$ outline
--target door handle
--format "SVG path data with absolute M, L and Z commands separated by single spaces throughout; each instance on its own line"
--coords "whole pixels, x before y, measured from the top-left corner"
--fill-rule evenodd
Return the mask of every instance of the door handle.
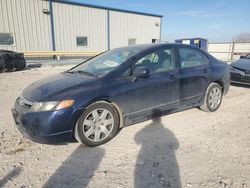
M 208 70 L 210 69 L 207 68 L 203 69 L 204 74 L 205 73 L 208 73 L 210 71 Z
M 170 75 L 169 77 L 170 81 L 172 81 L 176 80 L 176 75 Z

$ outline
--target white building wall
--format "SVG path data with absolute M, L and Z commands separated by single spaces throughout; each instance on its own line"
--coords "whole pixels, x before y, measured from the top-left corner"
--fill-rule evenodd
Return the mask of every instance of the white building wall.
M 128 40 L 131 39 L 136 39 L 136 44 L 152 43 L 152 39 L 156 39 L 160 42 L 161 18 L 159 17 L 154 17 L 145 15 L 141 15 L 130 13 L 120 12 L 114 11 L 110 11 L 110 48 L 114 48 L 122 46 L 127 46 L 128 44 Z
M 53 2 L 54 23 L 55 33 L 55 45 L 57 51 L 86 51 L 84 50 L 102 51 L 107 50 L 107 15 L 106 10 L 87 7 Z M 86 36 L 88 39 L 88 46 L 77 46 L 76 41 L 76 36 Z
M 61 3 L 53 1 L 54 30 L 55 36 L 55 45 L 56 51 L 104 51 L 108 49 L 108 10 L 106 9 Z M 49 10 L 49 2 L 45 0 L 0 0 L 0 33 L 13 33 L 15 42 L 14 45 L 0 45 L 0 49 L 4 49 L 24 52 L 33 51 L 52 51 L 52 46 L 50 16 L 51 15 L 43 13 L 43 9 L 50 11 Z M 153 39 L 160 40 L 161 25 L 161 18 L 159 17 L 125 12 L 121 12 L 114 10 L 109 10 L 110 49 L 122 46 L 128 46 L 128 39 L 136 39 L 136 44 L 151 43 Z M 86 36 L 88 39 L 88 46 L 77 46 L 76 39 L 77 36 Z
M 39 0 L 0 0 L 0 33 L 13 33 L 15 42 L 14 45 L 9 46 L 5 45 L 0 45 L 0 49 L 3 49 L 19 51 L 47 51 L 51 50 L 51 42 L 50 25 L 49 16 L 42 12 L 43 9 L 48 9 L 48 2 Z
M 233 49 L 231 48 L 233 47 L 232 43 L 209 43 L 208 46 L 208 52 L 212 55 L 218 59 L 223 61 L 227 61 L 231 59 L 231 54 Z
M 209 43 L 208 46 L 208 52 L 215 57 L 223 61 L 233 61 L 240 58 L 240 56 L 245 54 L 250 53 L 250 43 L 234 43 L 230 42 L 232 43 Z

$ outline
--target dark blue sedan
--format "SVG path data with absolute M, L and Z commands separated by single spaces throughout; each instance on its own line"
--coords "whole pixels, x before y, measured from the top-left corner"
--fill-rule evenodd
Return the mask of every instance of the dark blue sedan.
M 202 51 L 197 48 L 181 44 L 150 44 L 146 45 L 137 45 L 114 49 L 99 55 L 69 70 L 43 80 L 34 83 L 27 87 L 16 101 L 14 109 L 12 111 L 14 119 L 19 130 L 27 137 L 37 142 L 44 143 L 55 143 L 68 141 L 75 137 L 81 143 L 91 146 L 96 146 L 105 143 L 115 136 L 118 131 L 123 127 L 157 117 L 190 108 L 195 107 L 199 107 L 203 110 L 210 112 L 216 111 L 221 104 L 223 95 L 228 92 L 230 84 L 230 75 L 228 65 L 219 61 L 210 55 Z

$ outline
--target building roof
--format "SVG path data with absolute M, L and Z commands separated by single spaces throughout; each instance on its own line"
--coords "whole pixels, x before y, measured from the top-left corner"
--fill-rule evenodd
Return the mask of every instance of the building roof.
M 161 15 L 148 13 L 135 11 L 121 9 L 108 7 L 103 6 L 95 5 L 79 2 L 75 2 L 67 0 L 51 0 L 54 2 L 66 4 L 82 6 L 93 8 L 108 10 L 122 12 L 128 13 L 137 14 L 148 16 L 159 17 L 164 17 Z

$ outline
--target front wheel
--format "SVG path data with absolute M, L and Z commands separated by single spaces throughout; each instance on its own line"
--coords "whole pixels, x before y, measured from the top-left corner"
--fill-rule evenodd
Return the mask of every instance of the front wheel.
M 117 132 L 119 124 L 119 120 L 117 111 L 116 110 L 111 104 L 104 102 L 98 102 L 93 104 L 86 108 L 86 109 L 79 118 L 76 125 L 75 130 L 75 136 L 78 142 L 92 147 L 97 146 L 103 144 L 107 142 L 115 136 Z
M 222 98 L 223 94 L 222 89 L 220 85 L 216 83 L 211 83 L 208 87 L 205 94 L 204 102 L 200 107 L 201 110 L 209 112 L 213 112 L 217 110 L 220 106 L 222 101 Z

